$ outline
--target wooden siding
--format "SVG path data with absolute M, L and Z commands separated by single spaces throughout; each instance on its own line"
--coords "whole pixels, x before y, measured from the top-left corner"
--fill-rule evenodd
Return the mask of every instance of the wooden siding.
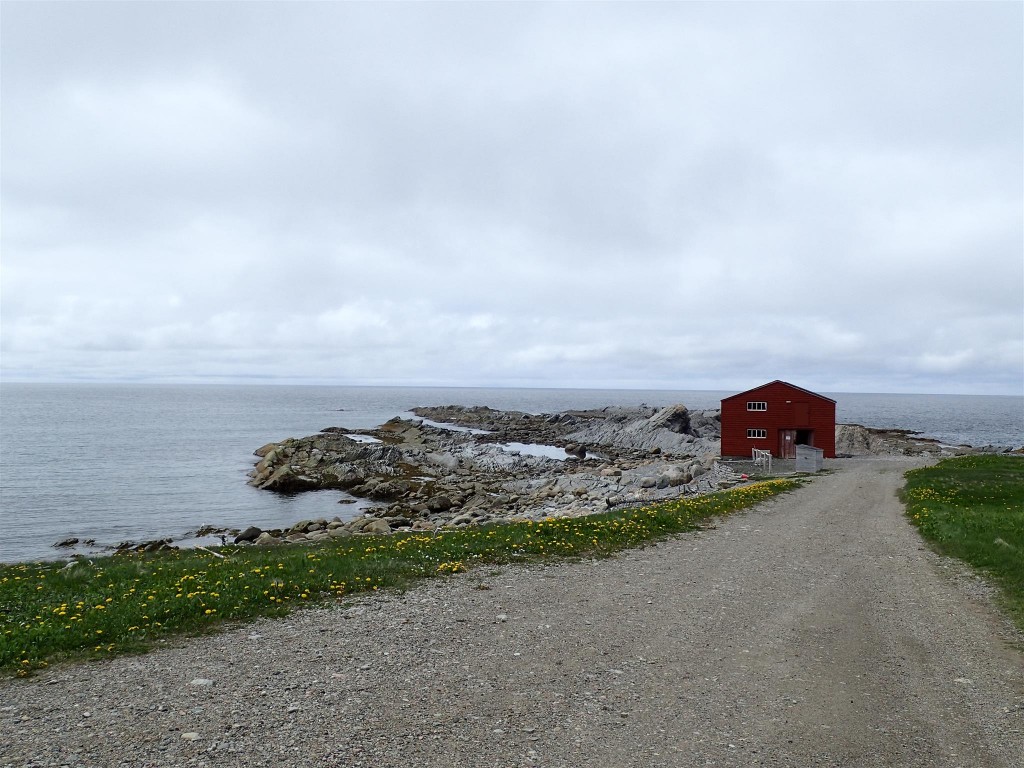
M 784 430 L 813 431 L 810 444 L 823 450 L 825 458 L 835 458 L 835 401 L 812 392 L 781 381 L 775 381 L 724 399 L 721 404 L 721 456 L 750 457 L 753 448 L 771 451 L 773 456 L 780 457 L 780 432 Z M 747 411 L 747 401 L 767 401 L 767 409 L 763 411 Z M 747 429 L 765 429 L 765 438 L 747 438 Z

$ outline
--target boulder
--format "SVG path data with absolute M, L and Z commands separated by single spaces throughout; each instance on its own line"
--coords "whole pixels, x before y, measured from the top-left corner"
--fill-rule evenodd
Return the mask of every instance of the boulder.
M 455 504 L 448 496 L 442 495 L 441 495 L 430 498 L 426 505 L 430 512 L 444 512 L 450 510 Z
M 659 477 L 659 487 L 674 487 L 688 483 L 692 480 L 692 473 L 680 467 L 670 467 Z M 665 485 L 661 485 L 660 480 L 664 480 Z
M 237 544 L 243 542 L 253 542 L 263 533 L 262 529 L 254 526 L 250 526 L 240 533 L 234 538 L 234 543 Z
M 265 480 L 258 485 L 262 489 L 283 492 L 292 492 L 317 489 L 321 485 L 314 479 L 303 474 L 301 467 L 286 464 L 277 469 Z
M 564 451 L 568 456 L 577 458 L 578 459 L 585 459 L 587 454 L 587 447 L 584 445 L 574 443 L 570 443 L 565 446 Z
M 390 534 L 392 530 L 388 522 L 382 519 L 371 519 L 361 530 L 362 533 L 373 534 Z
M 690 415 L 688 410 L 685 405 L 678 404 L 664 408 L 656 414 L 650 420 L 650 426 L 654 428 L 662 428 L 680 434 L 690 434 Z

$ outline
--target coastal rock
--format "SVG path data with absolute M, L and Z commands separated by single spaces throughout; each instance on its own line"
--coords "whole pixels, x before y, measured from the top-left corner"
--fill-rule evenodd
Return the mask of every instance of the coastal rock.
M 649 425 L 651 429 L 665 429 L 678 434 L 690 434 L 691 421 L 689 411 L 685 405 L 679 404 L 664 408 L 649 419 Z
M 247 528 L 235 537 L 234 542 L 236 544 L 244 542 L 254 542 L 263 532 L 260 528 L 253 526 Z
M 713 416 L 718 412 L 690 412 L 682 403 L 658 410 L 645 407 L 628 409 L 620 408 L 603 409 L 604 419 L 589 419 L 577 429 L 567 435 L 567 439 L 586 443 L 649 451 L 674 455 L 717 454 L 720 423 Z M 692 428 L 695 421 L 701 425 L 699 433 Z
M 301 520 L 284 535 L 284 540 L 300 542 L 354 534 L 386 534 L 397 529 L 432 530 L 478 524 L 491 520 L 542 519 L 553 515 L 576 516 L 605 510 L 611 504 L 672 498 L 715 489 L 718 476 L 707 472 L 718 452 L 718 412 L 691 411 L 681 404 L 664 408 L 607 408 L 542 415 L 477 407 L 447 406 L 413 409 L 419 420 L 395 418 L 365 435 L 380 442 L 359 442 L 333 427 L 306 438 L 291 438 L 258 449 L 262 455 L 251 474 L 251 483 L 261 489 L 292 492 L 311 488 L 344 490 L 356 497 L 376 501 L 383 505 L 351 521 Z M 621 492 L 628 485 L 638 489 L 634 495 Z
M 985 449 L 975 449 L 968 446 L 947 446 L 933 439 L 921 437 L 916 433 L 908 430 L 894 429 L 877 429 L 855 424 L 837 424 L 835 433 L 837 454 L 848 455 L 928 455 L 949 456 L 967 453 L 974 453 Z
M 367 534 L 390 534 L 392 529 L 388 522 L 382 519 L 372 519 L 365 526 L 361 528 L 360 532 Z

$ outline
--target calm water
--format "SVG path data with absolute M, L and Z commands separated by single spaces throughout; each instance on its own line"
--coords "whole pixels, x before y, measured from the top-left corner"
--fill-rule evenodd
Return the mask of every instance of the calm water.
M 202 525 L 280 527 L 306 517 L 353 516 L 360 505 L 339 505 L 344 493 L 328 491 L 287 496 L 258 491 L 245 484 L 255 449 L 267 442 L 315 433 L 327 426 L 371 428 L 418 405 L 480 405 L 538 413 L 613 405 L 685 403 L 689 408 L 718 408 L 720 399 L 733 392 L 516 389 L 127 385 L 50 385 L 4 384 L 0 386 L 0 562 L 55 557 L 54 542 L 68 536 L 96 539 L 99 544 L 164 537 L 178 538 Z M 910 429 L 953 443 L 1024 445 L 1024 398 L 927 395 L 829 394 L 838 401 L 838 421 Z

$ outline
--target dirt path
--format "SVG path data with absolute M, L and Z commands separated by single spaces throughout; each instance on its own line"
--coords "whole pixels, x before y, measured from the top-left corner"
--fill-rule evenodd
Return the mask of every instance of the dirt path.
M 985 585 L 922 547 L 894 495 L 909 464 L 899 460 L 845 460 L 841 470 L 781 499 L 720 523 L 717 528 L 606 561 L 479 572 L 345 608 L 305 611 L 285 621 L 261 623 L 141 657 L 53 670 L 28 682 L 0 681 L 0 766 L 805 766 L 1019 766 L 1024 756 L 1024 658 L 1017 637 L 989 606 Z

